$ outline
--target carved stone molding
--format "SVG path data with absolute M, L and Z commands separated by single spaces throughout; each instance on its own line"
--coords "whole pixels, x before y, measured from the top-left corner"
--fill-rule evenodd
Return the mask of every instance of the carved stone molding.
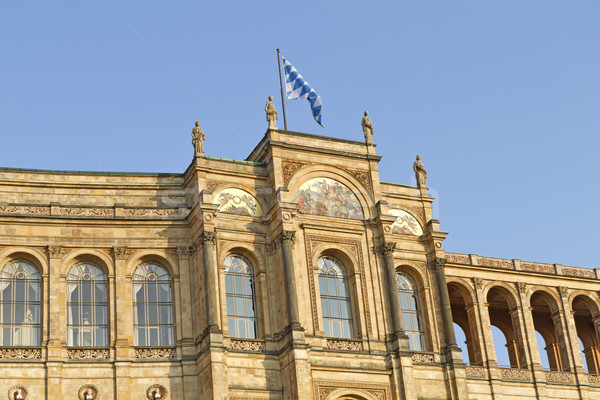
M 8 391 L 8 399 L 10 400 L 14 400 L 17 398 L 24 400 L 27 400 L 29 395 L 29 391 L 28 390 L 25 386 L 21 385 L 15 385 L 11 387 L 10 387 Z M 20 393 L 21 397 L 17 397 Z
M 426 364 L 434 363 L 434 356 L 433 354 L 425 353 L 413 353 L 411 357 L 412 362 L 415 363 L 428 363 Z
M 208 189 L 211 193 L 214 193 L 214 191 L 221 183 L 222 182 L 212 181 L 208 181 L 207 180 L 206 185 Z
M 600 386 L 600 376 L 598 375 L 588 375 L 588 378 L 589 384 L 593 385 Z
M 316 331 L 319 329 L 319 318 L 317 306 L 318 296 L 317 298 L 315 283 L 315 268 L 312 266 L 314 250 L 317 244 L 322 243 L 334 243 L 342 245 L 357 257 L 358 263 L 356 271 L 360 273 L 360 287 L 364 304 L 366 324 L 368 332 L 372 334 L 372 324 L 366 284 L 364 259 L 362 247 L 360 240 L 317 235 L 309 235 L 305 237 L 305 243 L 307 259 L 307 264 L 309 280 L 309 286 L 311 297 L 311 301 L 313 316 L 313 323 Z
M 525 294 L 527 290 L 527 286 L 525 282 L 517 282 L 517 291 L 522 294 Z
M 214 245 L 216 242 L 216 232 L 203 232 L 201 236 L 201 239 L 203 243 L 206 243 Z
M 295 231 L 285 230 L 280 234 L 279 239 L 279 240 L 282 244 L 285 242 L 289 242 L 294 243 L 295 234 L 296 232 Z
M 277 245 L 275 241 L 273 241 L 270 243 L 265 244 L 265 248 L 266 254 L 270 256 L 274 255 L 277 249 Z
M 382 255 L 386 255 L 393 254 L 396 248 L 396 242 L 384 242 L 378 249 L 378 250 Z
M 154 384 L 147 389 L 146 394 L 147 398 L 150 400 L 163 399 L 161 400 L 167 399 L 168 395 L 168 390 L 162 385 L 158 384 Z
M 453 263 L 464 264 L 469 265 L 471 264 L 471 260 L 469 256 L 467 255 L 452 254 L 446 253 L 445 255 L 448 262 Z
M 102 360 L 109 359 L 109 349 L 67 349 L 67 359 L 74 360 Z
M 392 400 L 391 391 L 389 385 L 378 384 L 374 384 L 366 382 L 331 381 L 313 380 L 314 398 L 320 400 L 324 400 L 334 391 L 340 389 L 353 389 L 363 391 L 368 393 L 375 398 L 379 400 Z
M 595 274 L 594 270 L 589 269 L 577 268 L 564 268 L 563 266 L 562 270 L 562 274 L 565 275 L 580 277 L 589 278 L 595 278 Z
M 529 263 L 527 263 L 521 262 L 520 267 L 521 265 L 521 270 L 535 272 L 554 274 L 555 272 L 554 266 L 545 264 Z
M 342 339 L 327 339 L 327 344 L 326 342 L 327 349 L 336 350 L 359 351 L 363 351 L 363 345 L 361 341 Z
M 46 216 L 50 216 L 50 206 L 32 206 L 10 205 L 0 205 L 0 214 L 17 215 L 23 215 Z
M 369 172 L 368 171 L 360 170 L 351 170 L 347 169 L 347 173 L 348 172 L 361 183 L 362 186 L 369 191 L 372 191 L 371 177 Z
M 123 212 L 124 217 L 129 218 L 164 218 L 171 217 L 179 215 L 179 208 L 166 208 L 162 209 L 156 208 L 144 208 L 140 209 L 136 208 L 137 209 L 124 209 Z
M 134 357 L 137 359 L 168 359 L 177 357 L 177 353 L 175 348 L 134 348 Z
M 190 258 L 193 248 L 188 246 L 179 246 L 181 247 L 177 247 L 177 257 L 180 259 Z
M 0 348 L 0 359 L 41 359 L 41 349 L 37 348 Z
M 49 245 L 47 247 L 47 252 L 48 256 L 52 259 L 60 259 L 62 254 L 62 248 L 61 246 Z
M 81 386 L 78 392 L 78 396 L 80 400 L 87 400 L 91 394 L 91 400 L 99 400 L 100 398 L 100 392 L 96 386 L 91 384 L 88 384 Z
M 114 208 L 107 208 L 85 207 L 60 207 L 60 215 L 68 216 L 81 217 L 93 217 L 110 218 L 114 218 Z
M 562 297 L 566 297 L 568 295 L 569 291 L 567 287 L 561 286 L 559 287 L 558 288 L 559 292 L 561 296 Z
M 465 369 L 466 376 L 472 378 L 486 378 L 487 374 L 486 375 L 486 370 L 484 367 L 474 366 L 466 366 Z
M 562 383 L 575 383 L 575 379 L 573 374 L 568 372 L 554 371 L 546 371 L 545 374 L 546 380 L 547 382 Z
M 306 163 L 290 160 L 282 160 L 282 169 L 284 184 L 284 186 L 287 186 L 291 177 L 295 174 L 295 172 L 305 165 L 307 165 Z
M 501 368 L 501 375 L 502 379 L 514 380 L 531 381 L 531 374 L 529 370 L 522 369 L 506 368 Z
M 495 268 L 506 269 L 514 269 L 513 261 L 507 260 L 495 259 L 479 257 L 478 256 L 477 263 L 480 266 L 486 266 Z
M 483 286 L 483 281 L 482 279 L 478 277 L 474 277 L 473 279 L 474 283 L 476 289 L 481 289 Z
M 257 352 L 263 352 L 266 350 L 265 341 L 246 340 L 232 339 L 228 347 L 229 349 L 234 350 L 248 351 Z
M 125 247 L 115 247 L 117 246 L 113 247 L 112 252 L 116 260 L 122 260 L 126 259 L 127 255 L 127 248 Z
M 439 257 L 429 262 L 429 267 L 433 270 L 435 271 L 442 270 L 445 268 L 445 264 L 447 263 L 447 260 L 448 259 Z

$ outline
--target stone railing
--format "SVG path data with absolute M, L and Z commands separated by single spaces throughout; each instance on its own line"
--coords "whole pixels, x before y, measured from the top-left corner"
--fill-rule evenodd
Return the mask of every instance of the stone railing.
M 570 276 L 591 279 L 600 279 L 600 269 L 594 269 L 563 266 L 559 264 L 546 264 L 542 263 L 526 262 L 514 259 L 500 259 L 480 256 L 472 254 L 468 255 L 464 254 L 446 253 L 445 256 L 448 263 L 488 267 L 501 269 L 525 271 L 529 272 L 558 275 L 563 276 Z
M 590 385 L 600 386 L 600 376 L 598 375 L 589 374 L 588 376 L 588 380 Z
M 486 368 L 482 366 L 468 365 L 465 368 L 465 373 L 468 379 L 469 378 L 487 378 L 487 375 Z
M 362 341 L 358 340 L 342 339 L 327 339 L 327 349 L 334 350 L 358 351 L 363 351 L 363 346 Z
M 532 381 L 531 373 L 528 369 L 508 368 L 501 368 L 501 375 L 502 379 L 511 380 L 528 381 Z
M 267 349 L 264 341 L 257 340 L 243 339 L 232 339 L 228 347 L 231 350 L 235 350 L 255 352 L 263 352 Z
M 71 348 L 67 350 L 67 359 L 72 360 L 107 360 L 110 356 L 110 352 L 108 348 Z
M 28 360 L 32 360 L 41 359 L 42 352 L 41 348 L 29 348 L 0 348 L 0 359 L 9 359 Z
M 545 371 L 545 373 L 546 381 L 552 383 L 570 383 L 574 384 L 575 382 L 575 378 L 573 374 L 569 372 L 555 371 Z
M 432 353 L 416 352 L 412 354 L 411 358 L 413 363 L 418 364 L 429 364 L 434 363 L 434 354 Z
M 134 358 L 139 359 L 170 359 L 177 358 L 177 353 L 176 348 L 172 347 L 135 347 L 134 350 Z

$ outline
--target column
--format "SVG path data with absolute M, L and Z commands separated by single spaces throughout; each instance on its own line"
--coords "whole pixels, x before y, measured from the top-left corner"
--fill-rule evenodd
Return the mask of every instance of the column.
M 296 288 L 292 245 L 294 242 L 295 231 L 291 231 L 283 230 L 279 238 L 281 245 L 283 257 L 284 271 L 286 283 L 286 294 L 288 313 L 288 322 L 292 330 L 303 330 L 300 323 L 299 314 L 299 309 L 297 301 L 297 292 Z
M 182 353 L 185 355 L 191 355 L 195 354 L 195 348 L 193 332 L 193 321 L 196 317 L 192 311 L 192 306 L 193 298 L 191 288 L 190 259 L 191 254 L 189 246 L 177 247 L 179 273 L 180 279 L 179 285 L 179 290 L 176 290 L 176 295 L 180 304 L 178 318 L 181 322 L 181 327 Z
M 397 280 L 394 262 L 394 251 L 396 246 L 396 242 L 386 242 L 381 246 L 380 251 L 384 258 L 384 266 L 386 274 L 388 298 L 390 302 L 392 315 L 393 331 L 394 334 L 399 337 L 406 336 L 403 327 L 402 314 L 397 289 Z
M 61 352 L 62 346 L 66 339 L 66 310 L 61 315 L 61 305 L 66 305 L 66 288 L 61 286 L 61 273 L 60 268 L 62 252 L 62 247 L 58 246 L 48 246 L 47 250 L 49 270 L 49 277 L 47 285 L 46 319 L 44 322 L 48 327 L 48 360 L 56 359 L 61 360 L 62 358 Z
M 440 258 L 438 257 L 430 263 L 430 266 L 435 273 L 438 286 L 441 309 L 446 342 L 447 347 L 457 348 L 454 331 L 452 314 L 445 272 L 446 258 Z
M 216 232 L 205 232 L 201 235 L 203 246 L 203 258 L 206 288 L 205 286 L 207 310 L 207 328 L 209 332 L 220 332 L 218 321 L 217 296 L 217 283 L 214 259 L 214 247 L 216 240 Z

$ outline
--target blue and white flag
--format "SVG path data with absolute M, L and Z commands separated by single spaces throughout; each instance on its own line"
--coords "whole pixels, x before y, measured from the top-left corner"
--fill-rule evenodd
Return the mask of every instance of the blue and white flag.
M 321 121 L 321 109 L 322 105 L 321 98 L 316 93 L 292 65 L 282 56 L 286 85 L 286 98 L 290 100 L 307 98 L 311 106 L 313 116 L 318 124 L 324 127 Z

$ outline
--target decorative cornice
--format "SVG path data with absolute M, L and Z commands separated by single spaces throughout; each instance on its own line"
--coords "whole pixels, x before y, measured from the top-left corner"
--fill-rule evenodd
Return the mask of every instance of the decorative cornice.
M 72 360 L 104 360 L 109 359 L 109 349 L 67 349 L 67 359 Z
M 134 357 L 137 359 L 165 359 L 176 358 L 177 353 L 175 348 L 134 348 Z
M 266 348 L 265 341 L 248 340 L 232 339 L 228 347 L 231 350 L 236 350 L 256 352 L 264 352 Z
M 41 348 L 0 348 L 0 359 L 41 359 Z

